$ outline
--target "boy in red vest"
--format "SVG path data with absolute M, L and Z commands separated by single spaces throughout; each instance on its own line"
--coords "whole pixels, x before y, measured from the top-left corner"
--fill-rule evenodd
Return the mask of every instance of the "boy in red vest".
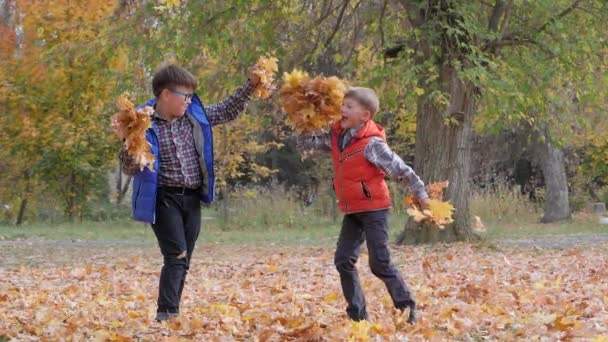
M 384 282 L 396 308 L 402 311 L 409 309 L 408 322 L 415 323 L 417 319 L 416 304 L 401 275 L 391 262 L 388 247 L 388 233 L 387 220 L 391 202 L 387 185 L 383 179 L 387 176 L 407 184 L 417 200 L 423 208 L 428 209 L 428 196 L 423 182 L 403 160 L 389 148 L 386 142 L 384 128 L 372 121 L 379 108 L 379 101 L 374 91 L 368 88 L 358 87 L 351 87 L 345 96 L 342 108 L 342 119 L 332 126 L 330 133 L 318 136 L 304 136 L 298 138 L 298 149 L 303 150 L 315 149 L 331 152 L 334 170 L 333 184 L 340 210 L 345 213 L 336 249 L 334 262 L 339 273 L 344 297 L 348 304 L 346 311 L 350 319 L 357 321 L 368 319 L 365 300 L 355 265 L 359 255 L 361 245 L 366 239 L 369 256 L 369 262 L 372 273 Z

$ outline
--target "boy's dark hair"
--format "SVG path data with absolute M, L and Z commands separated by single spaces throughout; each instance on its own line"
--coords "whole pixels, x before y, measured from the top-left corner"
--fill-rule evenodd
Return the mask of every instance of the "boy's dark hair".
M 155 97 L 158 97 L 164 89 L 170 89 L 176 86 L 184 86 L 192 88 L 194 90 L 198 86 L 195 77 L 188 71 L 174 64 L 168 64 L 168 65 L 161 67 L 155 74 L 152 81 L 153 92 Z

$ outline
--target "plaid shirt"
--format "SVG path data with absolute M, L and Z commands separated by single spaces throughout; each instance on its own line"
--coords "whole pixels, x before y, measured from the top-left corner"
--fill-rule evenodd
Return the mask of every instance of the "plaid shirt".
M 194 143 L 192 124 L 186 115 L 172 122 L 162 119 L 155 111 L 153 119 L 157 126 L 157 131 L 159 143 L 160 168 L 159 179 L 159 186 L 196 188 L 200 187 L 202 180 L 200 165 L 197 152 Z
M 186 115 L 170 122 L 159 117 L 155 111 L 153 119 L 158 129 L 160 164 L 159 186 L 197 188 L 201 186 L 202 178 L 198 155 L 194 143 L 192 124 Z M 219 103 L 205 107 L 209 121 L 212 126 L 228 122 L 235 119 L 245 108 L 255 88 L 251 82 L 247 81 L 246 85 L 237 89 L 235 93 Z M 133 175 L 140 171 L 139 167 L 127 153 L 123 145 L 119 152 L 123 173 Z
M 407 184 L 410 190 L 417 199 L 423 199 L 428 197 L 424 184 L 412 168 L 407 165 L 397 154 L 393 152 L 385 141 L 378 137 L 371 137 L 365 148 L 364 153 L 365 158 L 384 172 L 391 178 L 399 182 Z M 304 151 L 308 151 L 315 150 L 327 152 L 331 152 L 331 134 L 329 132 L 319 135 L 306 135 L 297 137 L 297 149 Z M 357 129 L 351 129 L 345 133 L 342 139 L 343 145 L 343 150 L 350 142 L 350 138 L 356 134 Z

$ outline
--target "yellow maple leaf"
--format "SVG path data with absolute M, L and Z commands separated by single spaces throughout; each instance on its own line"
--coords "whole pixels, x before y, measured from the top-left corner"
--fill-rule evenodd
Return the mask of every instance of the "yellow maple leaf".
M 259 81 L 254 91 L 254 95 L 260 98 L 264 99 L 269 98 L 275 88 L 273 84 L 274 80 L 275 74 L 278 70 L 278 59 L 274 57 L 270 56 L 261 56 L 253 67 L 251 72 L 259 77 Z
M 284 73 L 283 78 L 284 82 L 292 87 L 296 87 L 304 83 L 309 77 L 308 73 L 305 72 L 297 69 L 294 69 L 291 73 L 287 72 Z
M 349 341 L 369 341 L 370 338 L 369 333 L 372 327 L 372 324 L 366 320 L 356 322 L 352 321 L 350 323 L 350 332 Z
M 127 314 L 128 317 L 134 319 L 140 318 L 142 316 L 137 312 L 133 311 L 129 311 Z
M 561 331 L 565 331 L 571 328 L 573 328 L 577 325 L 577 321 L 575 316 L 566 316 L 568 317 L 561 316 L 557 316 L 550 325 L 553 329 Z
M 453 222 L 452 214 L 455 209 L 450 203 L 434 199 L 430 199 L 429 202 L 429 209 L 431 213 L 434 220 L 441 225 L 445 225 Z
M 324 297 L 324 301 L 328 303 L 330 303 L 334 302 L 338 300 L 340 296 L 337 292 L 333 291 L 334 292 L 331 292 Z
M 443 191 L 449 184 L 447 180 L 443 182 L 433 183 L 426 186 L 429 197 L 429 210 L 422 210 L 411 194 L 406 197 L 403 201 L 404 205 L 409 206 L 406 211 L 417 223 L 428 222 L 441 229 L 445 228 L 445 226 L 453 222 L 453 211 L 456 209 L 448 202 L 441 200 Z

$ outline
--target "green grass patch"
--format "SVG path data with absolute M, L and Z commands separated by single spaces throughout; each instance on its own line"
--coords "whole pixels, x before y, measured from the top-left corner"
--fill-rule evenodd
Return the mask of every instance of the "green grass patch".
M 199 243 L 218 244 L 241 244 L 270 245 L 274 244 L 293 245 L 334 245 L 340 230 L 342 215 L 336 212 L 335 204 L 330 196 L 319 197 L 311 206 L 305 206 L 292 193 L 277 189 L 269 191 L 249 189 L 234 193 L 224 202 L 220 201 L 202 211 L 202 227 Z M 537 204 L 531 203 L 517 193 L 503 189 L 499 192 L 477 193 L 472 198 L 472 213 L 480 217 L 488 231 L 485 235 L 487 242 L 506 239 L 523 239 L 572 234 L 608 234 L 608 225 L 599 224 L 596 217 L 589 215 L 576 215 L 573 220 L 551 224 L 539 224 L 542 211 Z M 0 225 L 0 239 L 7 240 L 27 239 L 101 241 L 130 241 L 155 243 L 155 238 L 150 225 L 128 220 L 44 224 L 40 223 L 18 226 Z M 389 218 L 389 232 L 393 242 L 403 228 L 408 217 L 401 208 L 396 206 Z M 399 194 L 392 197 L 399 198 Z
M 280 224 L 267 226 L 253 225 L 247 228 L 242 228 L 227 229 L 220 224 L 211 220 L 203 221 L 201 234 L 199 239 L 199 243 L 222 244 L 275 244 L 332 245 L 336 242 L 340 229 L 340 219 L 335 224 L 328 219 L 326 223 L 320 224 L 300 224 L 296 226 L 290 226 Z M 55 240 L 110 241 L 132 241 L 136 242 L 147 241 L 151 243 L 156 242 L 151 226 L 142 223 L 130 221 L 120 222 L 84 222 L 57 224 L 53 225 L 37 224 L 18 226 L 0 226 L 0 239 L 6 240 L 29 239 Z M 576 218 L 570 221 L 552 224 L 530 223 L 523 224 L 491 223 L 486 223 L 487 229 L 486 240 L 493 241 L 507 239 L 516 239 L 554 237 L 558 235 L 581 234 L 608 234 L 608 225 L 600 225 L 595 218 Z M 391 215 L 389 227 L 390 236 L 393 241 L 400 232 L 407 218 L 401 215 Z
M 130 221 L 106 221 L 104 222 L 76 222 L 70 223 L 48 224 L 37 223 L 35 224 L 25 224 L 20 226 L 8 225 L 0 225 L 0 238 L 6 240 L 29 239 L 60 240 L 124 240 L 134 241 L 151 240 L 155 238 L 149 225 Z
M 596 218 L 585 217 L 581 218 L 575 218 L 571 220 L 562 222 L 547 224 L 531 222 L 532 223 L 518 224 L 495 223 L 488 225 L 486 238 L 490 240 L 515 239 L 554 237 L 561 235 L 580 234 L 608 234 L 608 225 L 598 223 Z

